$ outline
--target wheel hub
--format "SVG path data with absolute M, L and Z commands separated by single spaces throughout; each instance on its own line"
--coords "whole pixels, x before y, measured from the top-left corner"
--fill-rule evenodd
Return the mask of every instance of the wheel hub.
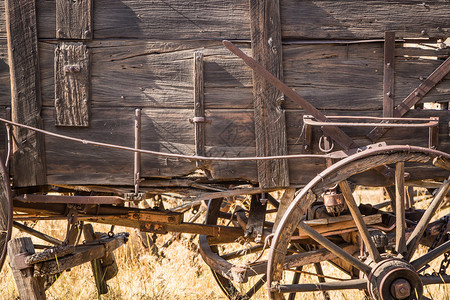
M 409 263 L 399 258 L 389 258 L 384 260 L 383 260 L 374 266 L 368 278 L 368 288 L 370 295 L 373 299 L 392 300 L 401 300 L 405 299 L 412 300 L 421 298 L 423 291 L 423 284 L 417 273 Z

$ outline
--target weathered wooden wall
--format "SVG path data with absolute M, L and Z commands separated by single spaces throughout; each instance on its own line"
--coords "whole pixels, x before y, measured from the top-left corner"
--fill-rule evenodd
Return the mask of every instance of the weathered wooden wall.
M 174 153 L 193 154 L 195 150 L 194 127 L 188 120 L 193 117 L 193 52 L 202 51 L 204 58 L 204 102 L 206 117 L 212 122 L 205 125 L 206 154 L 210 156 L 252 156 L 256 154 L 251 70 L 221 45 L 221 39 L 236 40 L 238 46 L 251 55 L 249 0 L 174 1 L 94 0 L 94 23 L 93 40 L 86 43 L 91 53 L 90 79 L 90 122 L 87 128 L 55 127 L 55 100 L 54 67 L 56 40 L 56 9 L 54 1 L 37 0 L 39 50 L 44 128 L 58 133 L 133 147 L 134 108 L 142 108 L 142 148 Z M 448 19 L 450 7 L 447 1 L 314 1 L 280 0 L 283 70 L 284 82 L 326 114 L 383 116 L 383 39 L 385 30 L 395 31 L 397 38 L 441 38 L 450 36 Z M 84 184 L 133 184 L 133 154 L 65 142 L 46 136 L 47 183 Z M 448 49 L 436 50 L 404 47 L 397 42 L 395 53 L 395 76 L 394 103 L 398 104 L 450 54 Z M 180 160 L 142 156 L 142 177 L 172 177 L 184 175 L 195 170 L 197 164 Z M 302 153 L 302 109 L 289 99 L 285 103 L 288 152 Z M 206 164 L 215 179 L 241 178 L 257 181 L 256 162 Z M 9 77 L 4 14 L 0 13 L 0 111 L 10 104 Z M 321 160 L 299 160 L 289 162 L 290 183 L 304 183 L 325 167 Z M 427 146 L 427 133 L 422 128 L 416 131 L 394 130 L 383 139 L 391 144 L 411 144 Z M 411 111 L 407 116 L 441 116 L 440 149 L 450 150 L 448 131 L 449 111 Z M 450 76 L 448 75 L 421 102 L 448 102 L 450 98 Z M 365 136 L 369 129 L 345 129 L 349 134 L 362 144 L 372 143 Z M 381 39 L 368 43 L 354 43 L 366 39 Z M 321 42 L 341 40 L 339 45 Z M 0 0 L 0 11 L 5 10 Z

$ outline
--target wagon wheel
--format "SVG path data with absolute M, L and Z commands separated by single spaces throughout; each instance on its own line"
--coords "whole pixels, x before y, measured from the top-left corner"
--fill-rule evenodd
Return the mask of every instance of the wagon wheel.
M 0 222 L 0 271 L 2 268 L 3 264 L 6 257 L 7 248 L 7 244 L 11 237 L 12 229 L 12 217 L 13 211 L 10 184 L 9 177 L 8 173 L 2 159 L 0 157 Z
M 256 252 L 262 251 L 263 245 L 248 245 L 249 252 L 242 254 L 236 249 L 240 247 L 233 241 L 216 241 L 211 243 L 205 235 L 199 235 L 200 251 L 204 260 L 211 268 L 214 278 L 223 292 L 228 298 L 233 300 L 248 299 L 258 291 L 266 282 L 266 276 L 262 274 L 253 286 L 246 291 L 238 286 L 247 281 L 244 268 L 239 267 L 235 262 L 230 262 L 236 258 L 242 261 L 247 255 L 250 256 Z M 234 227 L 240 227 L 229 219 L 237 218 L 237 210 L 226 205 L 227 200 L 222 198 L 210 200 L 206 216 L 205 223 L 211 225 L 218 225 L 222 224 Z M 215 270 L 218 265 L 219 270 Z M 233 284 L 234 280 L 237 284 Z
M 219 286 L 227 297 L 234 300 L 241 299 L 248 299 L 255 295 L 267 282 L 265 273 L 267 264 L 265 259 L 261 258 L 255 262 L 255 257 L 259 256 L 263 250 L 264 254 L 268 254 L 268 244 L 265 251 L 264 250 L 264 239 L 258 244 L 252 242 L 247 244 L 244 251 L 239 247 L 237 242 L 224 239 L 220 239 L 210 243 L 207 236 L 202 235 L 199 237 L 200 247 L 200 252 L 205 261 L 211 268 L 214 277 Z M 231 226 L 237 226 L 230 222 L 230 218 L 239 214 L 239 211 L 226 205 L 227 200 L 221 199 L 214 199 L 210 201 L 206 217 L 206 224 L 215 225 L 225 224 Z M 266 236 L 272 232 L 273 223 L 266 218 L 265 232 Z M 303 250 L 302 246 L 292 243 L 290 251 L 297 253 Z M 302 267 L 298 267 L 292 282 L 297 283 L 300 278 Z M 270 209 L 266 215 L 278 213 L 276 209 Z M 247 260 L 255 263 L 248 265 L 244 264 Z M 270 202 L 276 206 L 277 204 L 272 197 Z M 316 266 L 320 271 L 320 262 Z M 246 284 L 242 284 L 247 281 L 252 283 Z M 244 214 L 242 210 L 240 213 Z
M 424 285 L 450 282 L 450 276 L 442 274 L 423 276 L 417 272 L 430 262 L 450 250 L 450 240 L 422 255 L 417 254 L 413 257 L 429 225 L 443 201 L 450 185 L 449 171 L 450 159 L 449 154 L 425 148 L 405 146 L 389 146 L 378 149 L 364 151 L 347 158 L 335 164 L 318 175 L 298 194 L 284 215 L 274 235 L 268 259 L 267 278 L 270 298 L 275 299 L 283 299 L 284 293 L 355 289 L 365 289 L 373 299 L 420 299 Z M 417 224 L 405 223 L 405 209 L 403 197 L 397 196 L 395 200 L 395 233 L 392 234 L 395 240 L 395 247 L 384 249 L 380 251 L 363 220 L 349 187 L 349 182 L 370 186 L 370 182 L 364 182 L 368 179 L 380 186 L 384 180 L 394 184 L 399 196 L 405 188 L 405 177 L 408 183 L 425 178 L 432 167 L 433 172 L 431 176 L 445 178 L 434 194 L 434 198 L 424 213 L 418 217 Z M 307 209 L 317 197 L 338 183 L 343 194 L 365 250 L 359 258 L 350 254 L 339 241 L 338 235 L 325 237 L 301 220 Z M 288 243 L 300 233 L 306 234 L 322 248 L 318 251 L 326 251 L 327 258 L 321 260 L 328 260 L 333 257 L 343 260 L 359 271 L 359 275 L 348 279 L 317 284 L 288 284 L 283 282 L 283 272 L 296 267 L 306 259 L 287 254 Z M 374 169 L 384 165 L 389 165 L 395 169 L 395 173 L 387 177 L 378 177 Z M 315 251 L 310 251 L 309 259 L 318 255 Z M 409 233 L 405 239 L 405 231 Z M 389 184 L 385 181 L 384 186 Z

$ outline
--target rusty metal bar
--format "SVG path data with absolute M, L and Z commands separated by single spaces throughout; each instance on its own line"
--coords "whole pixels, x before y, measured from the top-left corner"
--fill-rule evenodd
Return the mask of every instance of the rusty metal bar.
M 342 156 L 336 157 L 334 153 L 323 155 L 311 154 L 283 155 L 259 157 L 210 157 L 193 155 L 175 154 L 149 150 L 139 149 L 119 145 L 104 143 L 83 139 L 67 136 L 44 130 L 34 127 L 10 121 L 0 117 L 0 122 L 23 128 L 44 134 L 50 136 L 89 145 L 132 152 L 136 152 L 158 156 L 174 158 L 185 159 L 191 161 L 199 160 L 216 161 L 256 161 L 261 160 L 284 159 L 318 158 L 328 159 L 329 158 L 342 158 Z
M 135 194 L 139 194 L 140 177 L 141 157 L 141 153 L 139 152 L 134 152 L 134 180 Z M 141 109 L 136 109 L 135 112 L 135 126 L 134 130 L 135 136 L 135 146 L 134 144 L 135 149 L 140 149 L 141 147 Z
M 355 126 L 360 127 L 371 127 L 375 126 L 380 127 L 410 127 L 415 128 L 428 127 L 430 128 L 439 126 L 439 118 L 434 117 L 426 118 L 388 118 L 366 117 L 357 117 L 335 116 L 327 116 L 328 120 L 337 119 L 351 119 L 370 120 L 391 121 L 429 121 L 425 123 L 418 123 L 414 124 L 408 123 L 374 123 L 352 122 L 324 122 L 313 120 L 313 117 L 309 115 L 304 115 L 303 118 L 304 124 L 318 126 L 338 126 L 351 127 Z
M 429 128 L 429 148 L 435 149 L 438 147 L 439 141 L 439 126 L 434 126 Z M 433 117 L 434 121 L 435 119 L 438 124 L 439 122 L 439 118 L 437 117 Z

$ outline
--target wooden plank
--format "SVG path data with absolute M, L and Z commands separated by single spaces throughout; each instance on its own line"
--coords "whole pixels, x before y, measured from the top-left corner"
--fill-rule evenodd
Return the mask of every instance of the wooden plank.
M 54 138 L 46 137 L 47 156 L 52 158 L 48 164 L 48 182 L 54 184 L 74 184 L 133 185 L 132 153 L 61 141 Z M 232 157 L 255 156 L 255 148 L 253 110 L 217 109 L 206 109 L 206 117 L 212 121 L 206 128 L 206 138 L 208 142 L 206 149 L 206 156 Z M 192 127 L 188 119 L 192 109 L 151 109 L 142 110 L 142 148 L 157 151 L 187 154 L 194 154 L 195 148 Z M 116 108 L 92 108 L 92 122 L 89 131 L 75 131 L 71 128 L 54 126 L 53 116 L 54 110 L 49 108 L 44 109 L 45 128 L 51 131 L 72 136 L 128 146 L 133 146 L 134 108 Z M 164 178 L 181 177 L 195 170 L 195 162 L 142 155 L 142 177 Z M 247 162 L 210 162 L 204 165 L 211 174 L 211 179 L 246 179 L 257 183 L 256 164 L 252 161 Z M 324 159 L 296 159 L 289 161 L 291 184 L 305 184 L 326 167 Z M 412 130 L 397 128 L 388 133 L 382 139 L 389 144 L 407 144 L 428 147 L 428 132 L 426 128 Z M 290 154 L 302 154 L 301 137 L 303 112 L 298 110 L 286 110 L 288 150 Z M 439 150 L 449 152 L 448 125 L 450 118 L 448 111 L 421 110 L 408 112 L 408 117 L 421 117 L 438 116 L 440 120 L 439 134 L 440 138 Z M 371 142 L 365 137 L 368 128 L 351 127 L 343 129 L 361 145 L 366 145 Z M 317 145 L 319 136 L 317 127 L 312 134 L 312 153 L 320 153 Z M 355 115 L 350 111 L 330 111 L 326 114 L 339 115 Z M 382 110 L 358 113 L 368 116 L 381 116 Z M 423 172 L 429 176 L 434 177 L 434 169 L 423 167 Z
M 7 20 L 8 48 L 11 84 L 11 91 L 12 121 L 25 124 L 40 128 L 42 123 L 40 116 L 41 102 L 39 72 L 39 65 L 36 20 L 35 1 L 29 0 L 7 0 L 5 9 Z M 12 166 L 15 186 L 26 186 L 41 185 L 45 183 L 45 160 L 42 136 L 24 129 L 14 128 L 13 132 L 15 141 L 13 145 L 13 161 Z
M 55 106 L 56 110 L 55 123 L 58 126 L 72 126 L 85 127 L 89 126 L 89 106 L 90 84 L 90 58 L 88 48 L 82 43 L 60 43 L 55 50 Z
M 292 39 L 346 39 L 383 38 L 384 31 L 396 31 L 399 37 L 429 37 L 434 38 L 448 36 L 448 25 L 445 21 L 450 12 L 448 5 L 445 1 L 434 0 L 425 2 L 418 0 L 403 2 L 379 1 L 375 0 L 354 2 L 349 0 L 345 1 L 326 1 L 310 0 L 299 2 L 295 0 L 283 0 L 281 4 L 282 28 L 283 38 Z M 174 0 L 160 1 L 153 1 L 126 0 L 122 1 L 96 0 L 94 9 L 96 38 L 140 38 L 147 36 L 157 39 L 250 39 L 248 0 L 218 0 L 206 1 L 198 0 L 186 2 Z M 54 1 L 38 0 L 39 24 L 39 31 L 42 38 L 54 39 L 56 35 L 56 9 Z
M 395 31 L 400 38 L 413 37 L 428 37 L 435 38 L 448 36 L 450 28 L 445 21 L 450 12 L 450 8 L 447 3 L 437 0 L 424 2 L 420 0 L 405 1 L 379 1 L 375 0 L 363 1 L 356 1 L 309 0 L 305 1 L 287 0 L 281 2 L 281 10 L 283 29 L 283 38 L 298 39 L 370 39 L 375 38 L 382 39 L 385 31 Z
M 75 1 L 57 0 L 56 3 L 56 39 L 69 39 L 84 40 L 93 38 L 92 32 L 93 28 L 92 24 L 93 8 L 93 4 L 92 0 Z
M 283 155 L 287 153 L 286 130 L 284 110 L 282 106 L 284 99 L 283 94 L 275 88 L 266 80 L 254 71 L 253 74 L 253 97 L 255 121 L 256 155 L 260 156 Z M 264 1 L 250 0 L 250 9 L 252 52 L 252 57 L 276 77 L 283 81 L 281 30 L 279 8 L 279 0 L 274 0 Z M 289 178 L 288 165 L 286 160 L 273 160 L 269 161 L 257 161 L 258 179 L 260 186 L 264 188 L 289 186 Z
M 114 40 L 88 42 L 88 47 L 91 52 L 91 107 L 118 107 L 193 108 L 192 93 L 193 82 L 192 69 L 192 52 L 201 50 L 204 54 L 205 107 L 210 108 L 225 108 L 248 109 L 253 107 L 252 84 L 252 72 L 236 57 L 231 56 L 228 50 L 214 42 L 184 42 Z M 355 111 L 374 110 L 381 110 L 383 106 L 383 47 L 381 42 L 372 44 L 332 45 L 283 45 L 283 58 L 284 81 L 306 99 L 319 109 L 327 109 L 340 110 L 344 102 L 347 109 Z M 432 72 L 440 64 L 437 60 L 418 58 L 422 55 L 431 55 L 429 50 L 415 53 L 413 57 L 403 57 L 399 51 L 405 48 L 396 48 L 396 75 L 395 92 L 397 98 L 405 97 L 421 82 L 419 78 Z M 43 91 L 43 106 L 54 106 L 54 43 L 40 43 L 41 72 Z M 422 100 L 429 102 L 450 100 L 450 75 Z M 288 98 L 283 105 L 285 109 L 298 109 L 298 105 Z M 250 54 L 251 48 L 244 46 L 245 53 Z
M 20 265 L 16 265 L 20 259 L 20 254 L 34 254 L 35 252 L 34 246 L 30 237 L 22 237 L 11 240 L 8 244 L 8 255 L 10 258 L 10 264 L 16 285 L 21 299 L 38 300 L 45 300 L 46 298 L 44 286 L 45 277 L 33 277 L 34 268 L 32 267 L 21 270 Z
M 0 38 L 0 106 L 11 106 L 11 96 L 10 89 L 11 91 L 10 78 L 9 67 L 8 63 L 7 38 Z M 0 28 L 4 28 L 5 24 L 0 24 Z
M 395 32 L 390 31 L 385 33 L 384 42 L 384 62 L 383 85 L 383 117 L 393 117 L 394 103 L 394 78 L 395 74 L 394 70 L 395 54 Z
M 198 51 L 194 53 L 194 114 L 193 124 L 194 122 L 195 149 L 195 155 L 205 156 L 205 146 L 206 142 L 205 137 L 205 127 L 206 119 L 204 119 L 205 110 L 204 105 L 204 82 L 203 53 Z M 197 167 L 201 164 L 198 160 L 196 163 Z

